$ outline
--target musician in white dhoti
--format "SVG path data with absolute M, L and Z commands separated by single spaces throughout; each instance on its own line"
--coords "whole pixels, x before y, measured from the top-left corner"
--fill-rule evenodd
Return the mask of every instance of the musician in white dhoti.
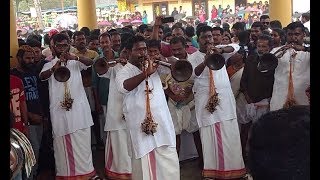
M 305 29 L 302 23 L 298 22 L 292 22 L 287 27 L 287 44 L 284 46 L 278 48 L 274 48 L 271 53 L 277 52 L 282 47 L 284 54 L 278 60 L 278 65 L 275 70 L 274 78 L 274 82 L 272 96 L 270 103 L 270 111 L 274 111 L 280 109 L 284 107 L 289 107 L 293 105 L 309 105 L 308 98 L 305 91 L 310 84 L 310 53 L 308 50 L 309 48 L 305 47 L 303 43 L 303 39 L 305 35 Z
M 106 117 L 106 121 L 104 129 L 107 133 L 107 136 L 105 152 L 105 169 L 106 177 L 110 179 L 131 179 L 131 159 L 128 152 L 127 139 L 128 141 L 126 126 L 125 118 L 123 114 L 122 106 L 123 98 L 123 94 L 119 92 L 116 86 L 116 80 L 115 82 L 116 75 L 123 67 L 126 63 L 127 59 L 127 50 L 123 45 L 121 48 L 120 58 L 115 60 L 113 59 L 108 59 L 104 58 L 103 61 L 106 61 L 111 64 L 95 69 L 98 74 L 102 74 L 98 76 L 110 79 L 109 92 L 108 103 Z M 98 67 L 100 58 L 96 63 Z M 111 48 L 110 38 L 108 42 Z
M 197 34 L 200 50 L 189 56 L 189 60 L 192 64 L 194 68 L 194 85 L 193 89 L 195 100 L 195 108 L 197 121 L 199 125 L 202 144 L 204 164 L 202 175 L 204 178 L 225 179 L 235 179 L 243 177 L 246 172 L 241 151 L 241 147 L 239 130 L 237 120 L 235 99 L 233 94 L 224 62 L 217 70 L 211 70 L 206 66 L 207 62 L 204 58 L 209 56 L 205 53 L 212 53 L 209 51 L 223 55 L 223 61 L 227 59 L 239 50 L 239 46 L 235 44 L 212 46 L 213 42 L 213 36 L 222 36 L 221 30 L 212 31 L 212 28 L 208 26 L 203 26 L 197 30 Z
M 175 146 L 175 135 L 174 128 L 163 90 L 161 81 L 157 69 L 153 62 L 149 58 L 148 69 L 143 64 L 147 51 L 146 43 L 142 36 L 135 36 L 127 42 L 130 50 L 129 61 L 116 75 L 116 80 L 117 86 L 122 93 L 124 93 L 123 110 L 127 126 L 128 136 L 129 151 L 132 158 L 132 180 L 148 180 L 152 179 L 167 180 L 180 180 L 179 162 Z
M 50 62 L 45 64 L 40 74 L 40 80 L 49 80 L 50 111 L 53 133 L 53 144 L 56 169 L 56 179 L 84 178 L 86 179 L 93 178 L 95 175 L 92 159 L 91 142 L 91 132 L 90 128 L 93 124 L 90 108 L 83 85 L 80 71 L 91 66 L 93 62 L 92 60 L 84 57 L 78 57 L 68 52 L 70 45 L 70 39 L 64 34 L 56 34 L 53 39 L 55 52 L 58 56 Z M 70 77 L 65 81 L 65 77 L 63 73 L 54 75 L 63 65 L 67 67 L 70 73 Z

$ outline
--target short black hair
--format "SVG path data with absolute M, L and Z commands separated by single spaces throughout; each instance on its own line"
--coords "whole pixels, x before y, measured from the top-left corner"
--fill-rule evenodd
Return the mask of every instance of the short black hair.
M 223 28 L 219 27 L 212 27 L 212 31 L 220 31 L 220 32 L 222 36 L 225 30 Z
M 79 30 L 85 33 L 85 36 L 89 36 L 90 34 L 90 29 L 87 27 L 83 27 Z
M 182 47 L 186 47 L 186 39 L 185 38 L 180 36 L 175 36 L 177 37 L 173 37 L 170 41 L 170 45 L 180 43 L 184 46 Z
M 172 28 L 172 32 L 174 29 L 181 29 L 185 35 L 185 29 L 184 28 L 179 26 L 176 26 Z
M 250 135 L 248 143 L 249 147 L 248 166 L 249 164 L 250 173 L 254 180 L 279 180 L 298 179 L 310 179 L 310 106 L 303 106 L 294 106 L 290 108 L 269 112 L 253 123 L 250 131 Z
M 28 36 L 27 39 L 28 40 L 29 39 L 33 39 L 37 40 L 41 42 L 42 40 L 42 36 L 40 35 L 32 34 Z
M 265 26 L 259 21 L 254 22 L 251 26 L 251 28 L 255 27 L 259 27 L 261 31 L 265 30 Z
M 111 29 L 107 32 L 110 34 L 113 32 L 117 32 L 117 30 L 115 29 Z
M 305 32 L 305 28 L 303 24 L 301 22 L 295 21 L 297 22 L 293 22 L 289 24 L 288 23 L 287 30 L 293 30 L 297 28 L 301 28 L 302 31 Z
M 207 26 L 207 24 L 203 23 L 199 23 L 196 27 L 196 31 L 197 33 L 198 29 L 204 26 Z
M 60 42 L 64 40 L 67 40 L 68 43 L 70 43 L 70 37 L 69 39 L 68 35 L 61 33 L 57 33 L 59 34 L 56 34 L 52 37 L 53 39 L 54 44 L 56 44 L 56 42 Z
M 284 30 L 283 30 L 279 28 L 272 28 L 272 31 L 274 31 L 278 33 L 280 37 L 281 41 L 281 44 L 284 45 L 286 40 L 286 36 Z
M 152 40 L 147 40 L 147 42 L 146 43 L 148 48 L 158 48 L 160 51 L 161 47 L 161 41 L 160 40 L 150 39 Z
M 262 21 L 264 19 L 270 19 L 269 15 L 264 14 L 266 15 L 261 15 L 260 17 L 260 21 Z
M 111 34 L 110 32 L 110 37 L 119 35 L 120 36 L 121 36 L 119 32 L 112 32 Z
M 137 35 L 136 36 L 132 36 L 129 40 L 128 38 L 127 44 L 129 44 L 125 47 L 129 50 L 132 50 L 134 44 L 138 43 L 139 42 L 145 42 L 145 38 L 143 36 Z
M 248 42 L 249 44 L 250 38 L 250 34 L 249 30 L 244 30 L 246 31 L 242 31 L 237 35 L 239 42 L 239 44 L 246 45 Z
M 79 36 L 83 35 L 86 36 L 84 32 L 82 31 L 76 31 L 73 33 L 73 37 L 72 37 L 74 41 L 76 37 Z
M 196 33 L 198 38 L 199 38 L 201 33 L 209 31 L 212 32 L 212 28 L 210 26 L 204 25 L 206 26 L 202 26 L 198 29 L 197 29 Z
M 167 33 L 163 36 L 163 40 L 164 40 L 168 37 L 173 35 L 171 34 L 173 33 L 169 32 Z
M 90 35 L 95 35 L 99 36 L 101 31 L 100 29 L 93 29 L 90 33 Z
M 244 31 L 245 29 L 245 23 L 241 22 L 238 22 L 234 23 L 231 29 L 234 29 Z
M 50 45 L 50 39 L 49 34 L 45 34 L 43 38 L 44 40 L 44 44 L 46 45 Z
M 195 31 L 194 27 L 190 26 L 187 26 L 185 30 L 185 34 L 189 37 L 193 37 L 195 35 Z
M 39 40 L 33 39 L 27 39 L 26 44 L 30 46 L 31 47 L 37 47 L 41 49 L 41 42 L 37 41 Z
M 100 38 L 103 37 L 109 37 L 110 40 L 110 34 L 107 32 L 103 32 L 105 33 L 100 34 L 98 38 L 99 38 L 99 42 L 100 40 Z
M 273 41 L 271 36 L 264 34 L 260 34 L 262 35 L 258 36 L 258 40 L 264 40 L 268 41 L 269 48 L 270 47 L 274 46 L 273 45 Z
M 139 31 L 137 32 L 144 33 L 145 29 L 149 27 L 147 26 L 149 25 L 143 24 L 139 26 L 138 26 L 137 30 Z
M 127 32 L 125 33 L 121 33 L 121 44 L 125 43 L 127 40 L 134 36 L 133 34 Z
M 270 28 L 278 28 L 282 29 L 282 25 L 280 21 L 278 20 L 272 20 L 274 21 L 270 21 Z
M 87 38 L 88 42 L 88 43 L 95 40 L 99 40 L 99 36 L 95 34 L 92 34 Z

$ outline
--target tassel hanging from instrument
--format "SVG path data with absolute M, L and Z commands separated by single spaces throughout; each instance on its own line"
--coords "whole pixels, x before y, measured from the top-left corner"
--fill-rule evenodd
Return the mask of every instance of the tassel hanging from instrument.
M 143 132 L 144 132 L 148 135 L 154 135 L 154 132 L 155 134 L 157 130 L 156 129 L 158 124 L 155 122 L 154 121 L 153 117 L 151 113 L 150 103 L 149 94 L 149 89 L 148 80 L 148 76 L 146 72 L 146 70 L 144 70 L 146 77 L 146 81 L 145 79 L 146 85 L 146 116 L 143 123 L 141 123 L 141 127 Z
M 285 104 L 284 104 L 283 108 L 290 108 L 292 106 L 296 105 L 297 103 L 294 96 L 294 92 L 293 81 L 292 74 L 293 68 L 292 70 L 293 66 L 292 68 L 293 64 L 292 63 L 293 58 L 291 58 L 290 61 L 289 79 L 288 89 L 288 93 Z M 290 56 L 293 57 L 294 57 L 294 55 Z
M 74 100 L 75 99 L 71 98 L 71 94 L 69 89 L 68 86 L 67 82 L 64 82 L 64 98 L 62 102 L 60 102 L 62 108 L 66 110 L 67 111 L 71 111 L 69 110 L 73 107 L 72 106 Z
M 215 89 L 216 89 L 214 83 L 213 75 L 213 71 L 209 69 L 209 79 L 210 87 L 209 91 L 210 95 L 209 93 L 209 98 L 207 104 L 205 108 L 212 114 L 216 109 L 216 106 L 220 105 L 219 104 L 219 99 L 218 94 Z

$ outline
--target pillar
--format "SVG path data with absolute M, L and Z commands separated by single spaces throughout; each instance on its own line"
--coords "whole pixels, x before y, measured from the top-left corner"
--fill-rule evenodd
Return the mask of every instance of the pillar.
M 77 7 L 78 25 L 78 29 L 82 28 L 83 27 L 87 27 L 91 30 L 97 28 L 97 24 L 96 7 L 95 0 L 77 0 Z
M 17 53 L 19 47 L 18 46 L 18 42 L 16 30 L 16 17 L 13 5 L 13 0 L 10 0 L 10 67 L 16 67 L 17 65 L 16 53 Z
M 270 20 L 278 20 L 281 22 L 282 26 L 282 27 L 286 27 L 288 24 L 292 22 L 292 0 L 269 0 L 269 12 Z

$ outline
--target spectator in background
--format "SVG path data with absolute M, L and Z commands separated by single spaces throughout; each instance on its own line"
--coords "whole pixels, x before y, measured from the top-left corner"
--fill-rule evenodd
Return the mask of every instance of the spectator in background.
M 92 50 L 97 52 L 98 54 L 99 50 L 99 45 L 100 47 L 99 39 L 97 35 L 91 34 L 88 38 L 88 46 L 87 46 L 89 50 Z
M 190 26 L 187 26 L 185 30 L 186 35 L 187 39 L 188 39 L 190 40 L 193 47 L 198 48 L 199 48 L 199 46 L 197 42 L 193 37 L 195 36 L 195 31 L 194 27 Z
M 87 27 L 83 27 L 79 30 L 85 33 L 85 37 L 91 36 L 90 35 L 90 29 Z
M 301 17 L 301 21 L 306 28 L 308 28 L 309 33 L 310 31 L 310 13 L 303 13 Z
M 250 132 L 249 143 L 249 169 L 254 180 L 284 180 L 295 179 L 299 180 L 306 179 L 304 180 L 310 179 L 310 107 L 306 106 L 295 106 L 288 109 L 281 109 L 267 114 L 261 117 L 258 121 L 254 123 Z
M 165 34 L 163 40 L 164 41 L 167 43 L 170 43 L 170 41 L 173 37 L 171 32 L 169 32 Z
M 239 43 L 238 36 L 239 33 L 245 30 L 245 23 L 241 22 L 237 22 L 234 24 L 233 25 L 231 29 L 231 33 L 232 41 L 234 43 Z
M 285 32 L 281 29 L 277 28 L 273 28 L 271 34 L 271 36 L 273 40 L 273 48 L 282 46 L 283 45 L 286 43 L 285 40 L 286 42 L 285 38 L 286 40 L 285 36 Z
M 274 21 L 270 21 L 270 28 L 272 29 L 273 28 L 277 28 L 282 29 L 282 25 L 280 21 L 278 20 L 272 20 Z
M 227 45 L 231 43 L 232 43 L 230 35 L 224 34 L 226 35 L 223 35 L 221 44 L 223 45 Z
M 222 5 L 219 5 L 218 11 L 218 15 L 220 19 L 222 18 L 222 14 L 223 10 Z
M 217 18 L 218 16 L 218 10 L 215 6 L 215 5 L 212 6 L 211 15 L 211 20 L 213 20 Z
M 121 36 L 120 33 L 116 32 L 112 32 L 114 33 L 110 33 L 110 38 L 112 46 L 113 51 L 117 53 L 118 54 L 120 54 Z
M 142 20 L 143 24 L 148 24 L 147 15 L 146 11 L 145 10 L 143 11 Z
M 173 17 L 179 13 L 180 12 L 178 12 L 176 7 L 174 7 L 174 9 L 171 14 L 172 18 Z
M 270 17 L 267 15 L 261 15 L 260 18 L 260 22 L 267 27 L 264 28 L 269 28 L 270 26 Z

